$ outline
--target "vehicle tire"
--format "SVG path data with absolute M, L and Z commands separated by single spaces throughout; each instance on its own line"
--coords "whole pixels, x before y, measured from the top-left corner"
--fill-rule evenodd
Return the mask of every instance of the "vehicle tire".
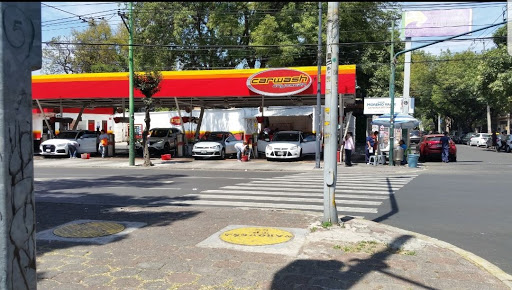
M 302 149 L 299 153 L 298 161 L 299 160 L 303 160 L 304 159 L 304 155 L 302 153 Z
M 423 163 L 427 160 L 425 160 L 425 156 L 420 154 L 420 156 L 418 160 L 418 161 Z
M 171 153 L 171 149 L 169 143 L 167 143 L 164 145 L 164 149 L 163 150 L 165 154 L 169 154 Z
M 194 157 L 195 160 L 200 160 L 200 157 Z
M 220 155 L 220 159 L 223 160 L 225 159 L 225 151 L 226 150 L 222 149 Z
M 511 150 L 510 146 L 507 146 L 505 151 L 508 153 L 512 152 L 511 151 Z

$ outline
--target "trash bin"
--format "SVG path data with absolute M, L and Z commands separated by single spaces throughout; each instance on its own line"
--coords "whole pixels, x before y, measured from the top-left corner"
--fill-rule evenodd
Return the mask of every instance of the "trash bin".
M 403 160 L 404 151 L 402 147 L 399 146 L 399 147 L 394 150 L 394 161 L 397 162 L 402 162 Z
M 113 157 L 115 154 L 115 135 L 113 134 L 108 134 L 109 138 L 108 137 L 107 156 L 109 157 Z
M 420 155 L 418 154 L 414 154 L 410 153 L 412 154 L 408 154 L 408 166 L 412 168 L 416 168 L 419 158 Z

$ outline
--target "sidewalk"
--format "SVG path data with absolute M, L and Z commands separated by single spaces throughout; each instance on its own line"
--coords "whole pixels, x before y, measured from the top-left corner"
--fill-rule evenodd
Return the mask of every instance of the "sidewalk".
M 421 235 L 361 219 L 348 220 L 340 226 L 321 227 L 321 215 L 301 212 L 228 208 L 180 207 L 125 208 L 88 205 L 40 203 L 37 208 L 38 228 L 37 253 L 38 289 L 349 289 L 509 289 L 511 282 L 510 277 L 489 263 L 471 254 L 446 243 Z M 126 226 L 125 233 L 81 239 L 57 237 L 52 231 L 69 222 L 89 220 L 113 221 Z M 260 227 L 259 234 L 266 230 L 277 229 L 293 234 L 293 238 L 285 242 L 273 245 L 238 244 L 221 240 L 220 236 L 240 227 Z
M 37 257 L 38 289 L 455 289 L 512 289 L 512 277 L 487 261 L 452 245 L 423 235 L 366 220 L 340 216 L 342 225 L 321 227 L 322 214 L 294 211 L 235 208 L 179 206 L 137 207 L 117 207 L 93 205 L 43 203 L 37 203 Z M 196 161 L 190 158 L 176 158 L 166 161 L 154 158 L 152 168 L 171 170 L 280 170 L 297 171 L 324 170 L 315 168 L 315 160 L 292 162 L 269 162 L 263 159 L 253 159 L 248 162 L 238 162 L 234 159 Z M 90 159 L 52 159 L 35 158 L 35 166 L 142 168 L 142 158 L 137 158 L 135 167 L 128 166 L 128 157 L 97 158 Z M 376 166 L 360 164 L 352 167 L 338 166 L 338 172 L 392 172 L 404 174 L 421 171 L 425 168 L 411 168 L 404 166 Z

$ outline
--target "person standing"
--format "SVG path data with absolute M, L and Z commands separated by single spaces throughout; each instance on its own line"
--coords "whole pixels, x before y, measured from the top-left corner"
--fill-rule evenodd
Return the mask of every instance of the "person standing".
M 494 150 L 496 149 L 497 143 L 497 135 L 495 130 L 494 130 L 491 137 L 492 141 L 492 146 L 491 144 L 492 148 L 490 149 Z
M 345 166 L 349 166 L 348 167 L 352 166 L 351 157 L 352 153 L 355 149 L 355 145 L 352 136 L 352 132 L 347 132 L 346 136 L 345 137 L 344 150 L 345 148 Z
M 440 139 L 442 147 L 442 161 L 446 163 L 450 162 L 449 161 L 449 143 L 450 139 L 448 136 L 448 132 L 444 132 L 444 137 L 443 135 Z
M 68 143 L 68 150 L 70 158 L 76 158 L 77 148 L 79 147 L 79 143 L 73 140 L 70 140 Z
M 245 153 L 247 145 L 247 143 L 248 142 L 244 141 L 241 143 L 236 143 L 234 146 L 237 151 L 237 161 L 241 162 L 241 158 Z
M 401 160 L 401 165 L 405 165 L 407 162 L 405 157 L 405 153 L 407 148 L 407 146 L 404 141 L 405 140 L 401 140 L 399 141 L 399 145 L 402 149 L 403 151 L 402 162 Z
M 365 155 L 365 159 L 366 163 L 369 163 L 370 155 L 373 155 L 375 151 L 374 150 L 375 146 L 375 142 L 376 134 L 378 134 L 377 130 L 376 132 L 373 133 L 373 135 L 369 136 L 366 138 Z
M 105 158 L 105 156 L 108 144 L 108 136 L 103 129 L 99 132 L 101 133 L 99 136 L 100 143 L 99 144 L 99 151 L 101 154 L 102 158 Z

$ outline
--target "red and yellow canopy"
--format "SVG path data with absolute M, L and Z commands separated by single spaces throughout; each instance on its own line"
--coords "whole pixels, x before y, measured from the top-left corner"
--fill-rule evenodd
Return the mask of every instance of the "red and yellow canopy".
M 154 97 L 195 97 L 199 98 L 218 97 L 250 97 L 259 95 L 249 90 L 246 84 L 248 78 L 252 75 L 267 69 L 236 69 L 232 70 L 204 70 L 182 71 L 163 71 L 161 89 Z M 129 98 L 129 73 L 98 73 L 32 76 L 32 89 L 33 99 L 67 99 L 112 98 Z M 355 79 L 356 65 L 341 65 L 339 69 L 339 93 L 350 94 L 355 94 Z M 313 80 L 310 87 L 297 95 L 317 95 L 317 67 L 310 67 L 296 67 L 290 68 L 309 74 Z M 325 93 L 325 73 L 326 67 L 321 68 L 321 94 Z M 144 97 L 137 89 L 133 95 L 138 98 Z

